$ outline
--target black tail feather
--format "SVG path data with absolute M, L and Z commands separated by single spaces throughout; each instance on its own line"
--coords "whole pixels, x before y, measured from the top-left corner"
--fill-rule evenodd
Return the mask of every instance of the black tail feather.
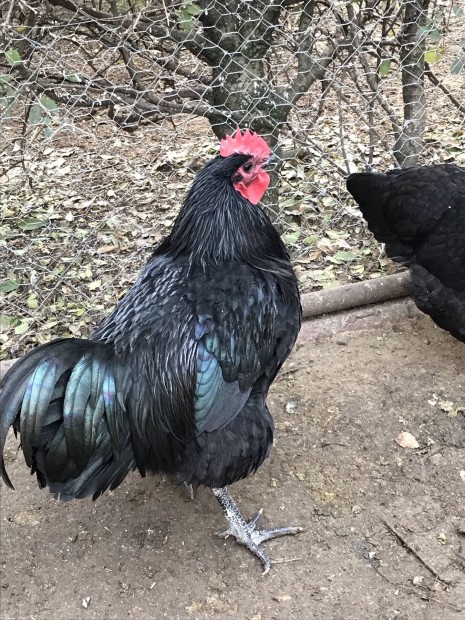
M 117 388 L 130 389 L 130 381 L 121 379 L 125 371 L 115 366 L 113 350 L 108 345 L 92 341 L 75 339 L 62 339 L 39 347 L 18 361 L 5 375 L 0 394 L 0 451 L 2 457 L 9 426 L 20 432 L 21 444 L 26 462 L 36 476 L 41 487 L 47 485 L 54 494 L 64 499 L 92 495 L 96 497 L 108 488 L 115 488 L 135 466 L 128 418 L 124 409 L 125 394 L 119 393 Z M 3 480 L 9 487 L 14 488 L 8 475 L 3 458 L 0 469 Z

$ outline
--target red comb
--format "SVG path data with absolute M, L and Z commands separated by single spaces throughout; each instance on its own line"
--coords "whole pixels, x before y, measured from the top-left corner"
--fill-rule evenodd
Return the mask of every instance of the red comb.
M 239 128 L 238 128 L 233 136 L 227 136 L 221 140 L 220 151 L 220 155 L 223 157 L 227 157 L 233 154 L 246 154 L 254 156 L 261 159 L 268 159 L 271 152 L 269 147 L 265 140 L 255 132 L 251 132 L 247 127 L 243 134 Z

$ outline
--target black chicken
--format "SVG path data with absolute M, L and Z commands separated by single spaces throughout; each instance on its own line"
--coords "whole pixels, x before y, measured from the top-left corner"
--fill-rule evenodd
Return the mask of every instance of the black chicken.
M 411 293 L 418 308 L 429 315 L 442 328 L 448 331 L 457 339 L 465 342 L 465 169 L 451 164 L 391 170 L 386 174 L 363 173 L 350 175 L 347 180 L 347 188 L 358 203 L 369 228 L 378 241 L 386 244 L 386 253 L 395 260 L 409 265 L 411 274 Z
M 0 399 L 0 449 L 2 453 L 10 424 L 20 435 L 24 458 L 42 487 L 47 486 L 59 499 L 97 497 L 109 488 L 114 490 L 135 467 L 143 477 L 147 471 L 173 474 L 188 487 L 202 485 L 210 487 L 224 511 L 230 527 L 222 536 L 233 535 L 261 560 L 267 573 L 271 562 L 259 544 L 271 538 L 299 532 L 302 528 L 256 529 L 258 517 L 246 524 L 225 486 L 254 473 L 268 455 L 273 440 L 273 422 L 265 402 L 270 385 L 293 346 L 300 328 L 301 313 L 297 283 L 285 247 L 271 222 L 257 204 L 269 185 L 269 177 L 263 169 L 270 155 L 269 146 L 255 133 L 239 131 L 222 141 L 220 155 L 207 164 L 194 181 L 170 235 L 159 246 L 128 293 L 90 339 L 61 339 L 36 348 L 16 363 L 5 376 Z M 3 480 L 12 487 L 2 459 Z

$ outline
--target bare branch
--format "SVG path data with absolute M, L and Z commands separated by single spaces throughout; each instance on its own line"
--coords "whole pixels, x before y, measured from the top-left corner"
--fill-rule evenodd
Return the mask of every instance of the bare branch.
M 425 62 L 425 73 L 434 86 L 438 87 L 448 98 L 455 107 L 463 114 L 465 114 L 465 106 L 456 99 L 456 98 L 450 91 L 436 76 L 432 71 L 429 64 Z
M 299 22 L 299 26 L 297 40 L 297 47 L 295 54 L 297 61 L 297 75 L 290 86 L 287 97 L 292 104 L 296 104 L 303 94 L 304 95 L 315 82 L 323 79 L 327 68 L 332 61 L 336 50 L 337 46 L 329 42 L 324 52 L 320 57 L 312 58 L 311 53 L 314 41 L 314 31 L 312 27 L 313 16 L 315 7 L 315 0 L 306 0 L 303 4 Z
M 176 59 L 172 57 L 156 58 L 151 59 L 157 63 L 160 67 L 164 69 L 168 72 L 177 74 L 182 76 L 190 80 L 198 82 L 207 86 L 211 85 L 211 80 L 203 77 L 190 71 L 190 70 L 181 66 L 180 62 Z
M 182 31 L 175 28 L 170 28 L 159 25 L 152 19 L 150 19 L 150 12 L 140 13 L 136 22 L 132 18 L 115 16 L 110 13 L 97 10 L 85 4 L 79 4 L 71 0 L 48 0 L 53 6 L 60 6 L 69 10 L 77 14 L 95 18 L 97 26 L 102 29 L 104 25 L 115 28 L 119 27 L 126 28 L 132 28 L 137 32 L 149 32 L 151 35 L 160 39 L 168 39 L 173 41 L 184 47 L 196 56 L 203 59 L 208 62 L 218 62 L 222 54 L 220 48 L 216 48 L 211 46 L 208 40 L 198 33 L 194 34 Z
M 337 48 L 337 44 L 329 44 L 326 49 L 324 54 L 320 57 L 316 59 L 312 59 L 310 55 L 302 52 L 299 58 L 299 65 L 298 74 L 290 86 L 289 91 L 289 100 L 294 106 L 298 101 L 311 87 L 315 82 L 323 80 L 326 74 L 326 70 L 332 61 L 336 53 Z
M 350 46 L 352 50 L 351 56 L 358 59 L 363 69 L 366 81 L 373 95 L 373 99 L 377 101 L 381 107 L 386 113 L 391 123 L 396 140 L 398 139 L 401 131 L 401 126 L 394 108 L 390 105 L 388 101 L 380 91 L 377 80 L 376 74 L 370 65 L 363 50 L 364 33 L 360 27 L 352 6 L 349 4 L 347 9 L 350 20 L 350 25 L 349 27 L 352 37 Z M 357 85 L 360 92 L 364 91 Z

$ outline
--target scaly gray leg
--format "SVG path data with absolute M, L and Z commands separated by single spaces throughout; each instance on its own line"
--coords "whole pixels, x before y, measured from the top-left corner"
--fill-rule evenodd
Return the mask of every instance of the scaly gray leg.
M 229 525 L 228 529 L 218 535 L 222 538 L 226 538 L 232 535 L 240 543 L 247 547 L 249 551 L 259 558 L 264 567 L 264 574 L 268 573 L 271 567 L 271 561 L 266 553 L 260 546 L 264 541 L 287 535 L 294 535 L 304 530 L 300 527 L 294 527 L 276 528 L 269 530 L 258 530 L 256 527 L 263 511 L 261 509 L 249 523 L 245 521 L 229 492 L 226 488 L 213 488 L 211 489 L 221 506 L 223 510 Z
M 194 501 L 195 497 L 193 486 L 192 484 L 189 484 L 184 481 L 182 484 L 185 492 L 188 496 L 191 501 Z

